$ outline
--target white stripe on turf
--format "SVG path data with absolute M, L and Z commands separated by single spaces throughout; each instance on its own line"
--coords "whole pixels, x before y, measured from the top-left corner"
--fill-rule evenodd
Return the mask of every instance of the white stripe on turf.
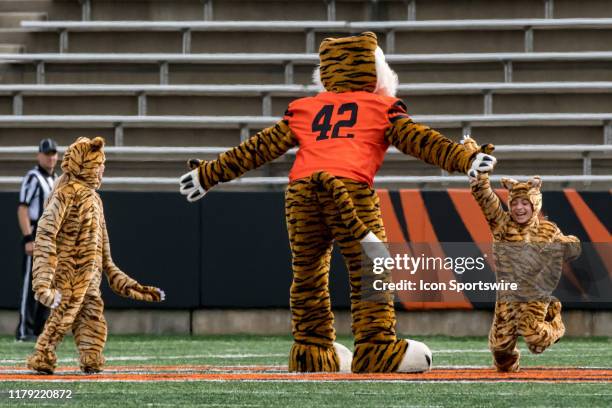
M 234 359 L 249 358 L 287 357 L 286 352 L 281 354 L 208 354 L 194 355 L 172 356 L 116 356 L 106 357 L 106 361 L 140 361 L 163 360 L 199 359 L 212 358 Z M 25 359 L 0 359 L 0 364 L 14 364 L 23 363 Z M 61 363 L 79 361 L 75 358 L 62 358 L 57 361 Z
M 39 384 L 52 383 L 73 383 L 77 382 L 112 383 L 116 382 L 129 383 L 165 383 L 174 382 L 178 383 L 185 382 L 205 382 L 228 383 L 235 383 L 239 382 L 246 383 L 336 383 L 410 383 L 422 384 L 443 383 L 451 384 L 456 383 L 466 384 L 487 383 L 508 383 L 531 384 L 535 383 L 554 384 L 562 383 L 564 381 L 548 380 L 515 380 L 511 379 L 495 380 L 480 380 L 476 381 L 472 380 L 361 380 L 357 379 L 353 380 L 310 380 L 306 379 L 268 380 L 233 380 L 211 379 L 157 379 L 153 380 L 149 379 L 135 380 L 82 378 L 84 379 L 47 379 L 43 380 L 3 379 L 3 382 L 26 382 Z M 573 381 L 567 383 L 569 384 L 610 384 L 606 379 L 601 381 L 587 381 L 582 382 Z M 576 395 L 572 393 L 566 395 Z

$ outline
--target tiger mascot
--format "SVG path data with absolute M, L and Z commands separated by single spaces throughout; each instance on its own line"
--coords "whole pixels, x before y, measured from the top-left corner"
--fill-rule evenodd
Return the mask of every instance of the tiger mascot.
M 491 187 L 488 174 L 470 170 L 469 175 L 472 194 L 480 206 L 493 234 L 497 281 L 517 282 L 518 291 L 498 291 L 493 322 L 489 335 L 489 347 L 492 353 L 495 367 L 501 372 L 515 372 L 519 370 L 520 353 L 517 347 L 518 336 L 523 336 L 530 352 L 538 354 L 559 340 L 566 332 L 561 316 L 561 302 L 551 295 L 559 280 L 564 262 L 577 258 L 582 250 L 577 236 L 565 236 L 554 223 L 539 217 L 542 205 L 541 178 L 536 176 L 525 182 L 502 177 L 502 184 L 509 192 L 508 211 L 504 210 L 500 200 Z
M 157 288 L 141 285 L 121 271 L 113 262 L 101 199 L 96 191 L 100 186 L 104 169 L 105 155 L 103 151 L 104 140 L 98 136 L 92 140 L 81 137 L 68 148 L 63 158 L 62 165 L 63 174 L 58 180 L 38 225 L 34 251 L 33 274 L 33 289 L 37 300 L 52 310 L 37 341 L 34 352 L 27 360 L 27 366 L 40 373 L 53 374 L 57 364 L 56 349 L 65 334 L 71 329 L 80 355 L 80 369 L 86 373 L 100 372 L 105 361 L 102 355 L 107 335 L 107 329 L 100 290 L 102 271 L 106 273 L 111 289 L 120 295 L 138 300 L 159 302 L 164 300 L 164 292 Z
M 319 51 L 320 64 L 312 77 L 325 89 L 314 97 L 301 98 L 290 103 L 283 119 L 212 161 L 189 160 L 191 171 L 180 178 L 180 191 L 191 203 L 201 198 L 216 184 L 229 181 L 282 155 L 294 146 L 299 146 L 286 191 L 285 215 L 292 254 L 293 280 L 290 291 L 293 342 L 289 358 L 289 370 L 293 372 L 321 372 L 352 371 L 356 373 L 391 372 L 424 372 L 431 368 L 431 351 L 424 343 L 397 338 L 393 299 L 370 301 L 363 294 L 362 278 L 366 269 L 362 267 L 362 248 L 369 256 L 386 253 L 382 244 L 386 238 L 381 216 L 379 199 L 373 187 L 373 179 L 383 160 L 387 148 L 392 144 L 401 151 L 451 172 L 474 169 L 485 171 L 492 169 L 496 159 L 481 152 L 468 152 L 462 144 L 455 143 L 429 127 L 414 123 L 407 114 L 405 104 L 394 96 L 398 85 L 397 76 L 388 65 L 374 33 L 366 32 L 359 35 L 341 38 L 328 38 L 322 41 Z M 346 347 L 336 343 L 328 284 L 328 278 L 333 240 L 338 244 L 349 271 L 352 324 L 355 346 L 353 355 Z

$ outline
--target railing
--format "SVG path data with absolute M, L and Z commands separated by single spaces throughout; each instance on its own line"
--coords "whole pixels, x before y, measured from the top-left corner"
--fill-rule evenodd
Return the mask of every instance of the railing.
M 122 64 L 156 64 L 159 68 L 159 83 L 166 86 L 169 82 L 169 72 L 170 64 L 230 64 L 234 65 L 255 64 L 265 64 L 282 66 L 284 70 L 284 80 L 286 84 L 294 84 L 294 65 L 315 66 L 319 61 L 319 54 L 309 53 L 214 53 L 192 54 L 144 53 L 84 53 L 76 54 L 40 53 L 38 54 L 0 54 L 0 63 L 33 64 L 36 68 L 36 84 L 45 84 L 45 64 L 105 64 L 109 63 Z M 390 54 L 385 57 L 389 63 L 398 65 L 437 64 L 499 63 L 503 68 L 505 82 L 512 82 L 513 72 L 513 63 L 518 62 L 603 62 L 612 61 L 612 51 L 594 51 L 592 52 L 582 52 L 482 53 L 420 54 Z
M 379 176 L 374 179 L 376 185 L 393 184 L 434 184 L 438 185 L 457 184 L 464 185 L 467 189 L 468 182 L 467 176 Z M 109 186 L 164 186 L 169 187 L 176 186 L 178 191 L 178 177 L 104 177 L 103 184 Z M 543 175 L 541 177 L 544 182 L 551 183 L 560 183 L 564 184 L 575 183 L 582 183 L 586 184 L 597 183 L 612 183 L 612 175 Z M 288 182 L 288 177 L 243 177 L 229 182 L 234 185 L 258 186 L 286 185 Z M 0 176 L 0 186 L 15 186 L 22 182 L 23 177 Z M 502 177 L 510 177 L 525 180 L 533 176 L 531 175 L 492 175 L 490 179 L 494 182 L 499 182 Z
M 215 0 L 201 0 L 202 4 L 202 19 L 205 21 L 213 21 Z M 320 2 L 326 9 L 326 16 L 328 21 L 336 21 L 336 6 L 337 0 L 320 0 Z M 92 17 L 92 6 L 95 0 L 78 0 L 81 5 L 81 19 L 84 21 L 90 21 Z M 411 21 L 416 20 L 417 12 L 417 0 L 400 0 L 406 6 L 406 12 L 407 20 Z M 542 2 L 543 12 L 546 19 L 552 19 L 554 15 L 554 0 L 545 0 Z M 369 3 L 371 10 L 375 9 L 380 0 L 363 0 L 363 3 Z
M 13 115 L 22 115 L 24 110 L 24 96 L 51 96 L 55 95 L 68 96 L 127 95 L 136 97 L 138 115 L 147 115 L 147 96 L 163 96 L 167 95 L 178 96 L 261 96 L 262 116 L 272 115 L 272 98 L 276 96 L 302 97 L 315 94 L 320 90 L 314 85 L 249 85 L 128 85 L 77 84 L 63 85 L 46 85 L 12 84 L 10 85 L 0 85 L 0 95 L 10 95 L 13 99 Z M 612 93 L 612 82 L 544 82 L 510 83 L 438 83 L 400 84 L 398 88 L 398 97 L 406 97 L 424 95 L 438 95 L 479 94 L 483 96 L 483 114 L 493 114 L 494 95 L 500 94 L 567 93 Z
M 536 157 L 542 159 L 553 160 L 582 159 L 582 176 L 591 176 L 593 159 L 599 159 L 608 160 L 612 159 L 612 145 L 586 145 L 500 145 L 496 146 L 494 155 L 499 159 L 506 160 L 518 160 Z M 190 158 L 196 157 L 209 159 L 230 149 L 230 147 L 184 147 L 168 146 L 164 147 L 152 146 L 106 146 L 105 151 L 108 159 L 117 161 L 124 160 L 132 162 L 139 161 L 185 161 Z M 5 146 L 0 148 L 0 161 L 4 158 L 11 160 L 31 160 L 38 150 L 36 146 Z M 411 156 L 405 155 L 392 146 L 387 152 L 387 157 L 391 159 L 414 160 Z M 297 149 L 291 149 L 286 153 L 291 156 L 296 155 Z M 60 147 L 58 152 L 63 153 L 66 147 Z
M 128 116 L 102 115 L 27 115 L 23 116 L 9 115 L 0 116 L 0 127 L 23 128 L 50 127 L 69 128 L 94 126 L 98 128 L 114 128 L 115 145 L 120 146 L 124 145 L 124 128 L 152 128 L 156 127 L 179 128 L 211 128 L 240 129 L 241 140 L 248 138 L 252 129 L 259 129 L 273 125 L 280 118 L 271 116 Z M 470 134 L 473 126 L 484 127 L 507 126 L 515 127 L 526 126 L 601 126 L 603 144 L 612 144 L 612 113 L 536 113 L 532 114 L 501 114 L 479 115 L 418 115 L 412 116 L 415 122 L 427 124 L 439 128 L 462 128 L 463 134 Z
M 523 31 L 525 52 L 534 52 L 534 30 L 589 29 L 612 29 L 612 18 L 572 18 L 570 19 L 502 19 L 456 20 L 362 22 L 332 21 L 85 21 L 81 22 L 69 21 L 25 21 L 21 24 L 23 28 L 33 31 L 57 32 L 59 36 L 59 53 L 69 52 L 69 32 L 138 31 L 168 31 L 181 33 L 182 37 L 181 53 L 191 53 L 192 32 L 254 32 L 258 31 L 273 32 L 303 32 L 305 36 L 305 52 L 310 53 L 317 51 L 315 33 L 320 32 L 347 33 L 359 33 L 365 31 L 383 32 L 385 36 L 385 52 L 390 54 L 395 52 L 395 34 L 399 32 L 438 31 L 477 31 L 504 30 Z

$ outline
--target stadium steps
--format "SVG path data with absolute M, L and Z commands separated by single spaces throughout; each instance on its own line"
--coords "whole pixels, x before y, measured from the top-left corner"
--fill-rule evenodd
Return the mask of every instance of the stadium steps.
M 12 44 L 0 43 L 0 53 L 8 53 L 6 54 L 15 53 L 23 53 L 24 51 L 24 46 L 21 44 Z
M 45 13 L 47 19 L 52 20 L 81 20 L 82 16 L 81 11 L 81 6 L 77 0 L 0 0 L 0 13 L 10 12 L 15 13 Z
M 8 115 L 0 117 L 0 146 L 36 144 L 38 140 L 53 134 L 62 145 L 81 135 L 103 135 L 113 146 L 233 146 L 259 130 L 275 123 L 280 117 L 248 116 L 144 116 L 84 115 Z M 455 140 L 459 140 L 463 134 L 470 133 L 480 142 L 503 144 L 609 144 L 612 137 L 612 113 L 602 114 L 563 114 L 546 113 L 540 114 L 450 115 L 414 115 L 415 121 L 429 125 Z
M 158 87 L 158 92 L 105 90 L 104 94 L 52 90 L 38 94 L 22 89 L 0 91 L 0 147 L 33 145 L 51 133 L 64 146 L 80 135 L 102 135 L 118 149 L 140 146 L 167 151 L 140 155 L 109 150 L 109 177 L 131 177 L 110 184 L 118 188 L 175 190 L 175 177 L 184 172 L 185 155 L 167 153 L 182 146 L 232 146 L 251 133 L 273 122 L 292 98 L 313 91 L 303 87 L 296 94 L 261 94 L 221 93 L 162 91 L 164 84 L 182 84 L 195 88 L 203 84 L 309 84 L 320 39 L 330 34 L 362 31 L 371 28 L 379 33 L 381 45 L 392 50 L 388 57 L 403 83 L 440 85 L 438 91 L 409 89 L 403 95 L 417 121 L 422 113 L 439 118 L 430 123 L 455 140 L 470 129 L 477 140 L 503 146 L 537 143 L 546 151 L 524 153 L 497 151 L 502 159 L 496 174 L 570 175 L 551 179 L 555 187 L 609 188 L 610 180 L 585 183 L 582 175 L 610 175 L 609 153 L 553 152 L 551 145 L 600 144 L 612 140 L 610 118 L 595 114 L 610 113 L 610 91 L 596 87 L 570 90 L 529 88 L 529 82 L 554 81 L 612 81 L 611 31 L 604 19 L 612 17 L 610 2 L 527 1 L 475 0 L 464 8 L 451 1 L 345 1 L 301 0 L 289 3 L 271 0 L 236 1 L 94 0 L 82 2 L 63 0 L 45 4 L 80 10 L 79 16 L 48 14 L 57 24 L 35 22 L 0 30 L 0 42 L 28 44 L 29 56 L 4 55 L 0 84 L 88 85 L 93 84 L 147 84 Z M 390 154 L 380 173 L 384 177 L 406 174 L 434 178 L 396 184 L 400 186 L 434 187 L 457 186 L 458 179 L 440 179 L 440 170 L 412 159 Z M 249 174 L 253 177 L 277 177 L 278 186 L 284 183 L 292 158 L 288 156 Z M 5 173 L 20 176 L 29 164 L 25 153 L 21 156 L 0 156 Z M 57 33 L 68 20 L 98 20 L 104 30 L 69 28 L 66 35 Z M 528 88 L 510 92 L 484 88 L 467 90 L 473 82 L 484 82 Z M 501 19 L 497 27 L 465 27 L 465 19 Z M 274 21 L 287 18 L 304 20 L 286 31 L 273 30 Z M 502 118 L 498 113 L 550 112 L 538 120 L 524 115 Z M 219 115 L 226 124 L 204 124 L 194 115 Z M 231 114 L 256 116 L 254 123 L 226 120 Z M 266 30 L 246 29 L 251 20 L 267 22 Z M 240 60 L 235 53 L 222 62 L 213 52 L 244 52 Z M 240 20 L 242 28 L 226 31 L 229 19 Z M 160 183 L 148 186 L 142 176 L 164 178 Z M 574 20 L 579 17 L 595 18 L 596 27 Z M 536 19 L 542 27 L 508 19 Z M 551 17 L 573 19 L 569 28 Z M 444 85 L 466 85 L 462 90 L 444 90 Z M 440 114 L 457 114 L 453 119 L 439 122 Z M 256 51 L 280 53 L 273 57 L 257 55 Z M 0 0 L 0 11 L 21 11 L 2 8 L 11 2 Z M 248 181 L 241 189 L 262 189 Z M 322 27 L 309 33 L 307 25 L 317 23 Z M 148 20 L 151 27 L 142 32 L 138 27 Z M 134 54 L 113 55 L 109 52 L 130 52 Z M 361 20 L 377 20 L 361 26 Z M 89 51 L 88 56 L 79 55 L 78 51 Z M 103 27 L 105 23 L 125 27 Z M 134 20 L 130 24 L 116 20 Z M 215 48 L 223 40 L 223 49 Z M 0 189 L 8 185 L 0 180 Z M 564 51 L 553 54 L 542 51 Z
M 565 174 L 582 175 L 586 173 L 597 176 L 610 174 L 611 167 L 609 163 L 612 156 L 612 145 L 498 145 L 496 149 L 496 157 L 501 160 L 498 169 L 499 174 L 523 174 L 529 171 L 545 175 L 555 175 L 562 169 Z M 230 147 L 120 146 L 107 146 L 106 151 L 109 177 L 161 177 L 172 178 L 185 172 L 187 159 L 195 157 L 206 160 L 212 160 L 219 154 L 225 151 Z M 440 176 L 440 170 L 399 152 L 394 148 L 390 148 L 383 166 L 379 174 L 383 176 L 394 176 L 405 174 L 416 176 Z M 24 166 L 29 165 L 37 149 L 33 146 L 20 146 L 8 147 L 0 147 L 0 159 L 6 167 L 5 176 L 20 176 Z M 293 162 L 296 152 L 294 148 L 285 155 L 263 168 L 248 174 L 245 178 L 268 176 L 285 177 Z
M 302 19 L 307 20 L 399 20 L 513 18 L 612 17 L 612 6 L 608 0 L 586 0 L 578 2 L 574 0 L 517 0 L 513 1 L 501 0 L 473 0 L 458 7 L 456 0 L 297 0 L 290 1 L 268 0 L 88 0 L 80 2 L 76 0 L 36 1 L 25 0 L 24 3 L 52 3 L 48 6 L 54 11 L 51 15 L 53 19 L 63 18 L 68 13 L 72 19 L 100 20 L 262 20 Z M 2 0 L 9 4 L 18 2 L 14 0 Z
M 313 85 L 198 85 L 111 85 L 89 84 L 49 85 L 0 85 L 0 114 L 51 115 L 92 115 L 96 114 L 113 115 L 248 115 L 281 116 L 291 101 L 298 98 L 316 94 L 317 88 Z M 538 82 L 534 83 L 438 83 L 400 84 L 397 95 L 406 102 L 410 114 L 426 114 L 437 111 L 449 114 L 483 114 L 537 112 L 562 113 L 606 113 L 612 111 L 612 82 Z
M 136 53 L 132 54 L 96 53 L 79 54 L 38 53 L 17 55 L 5 54 L 0 56 L 0 62 L 5 62 L 11 68 L 1 83 L 108 83 L 192 84 L 203 83 L 265 83 L 310 84 L 313 70 L 318 60 L 318 55 L 313 53 L 258 53 L 164 54 Z M 471 53 L 449 54 L 391 54 L 386 58 L 394 68 L 402 83 L 433 82 L 503 82 L 566 81 L 612 81 L 612 51 L 601 52 L 517 53 Z
M 0 28 L 17 28 L 21 26 L 21 22 L 25 20 L 31 21 L 42 20 L 46 20 L 47 17 L 45 13 L 31 12 L 26 13 L 22 12 L 0 12 Z
M 286 53 L 314 52 L 323 39 L 332 36 L 340 36 L 369 30 L 377 33 L 379 42 L 386 53 L 432 53 L 492 52 L 599 51 L 608 50 L 612 37 L 612 19 L 608 18 L 591 19 L 525 19 L 438 21 L 391 21 L 369 22 L 325 21 L 102 21 L 22 21 L 22 33 L 29 35 L 28 49 L 32 52 L 56 51 L 81 53 L 85 52 L 114 53 L 144 52 L 159 53 L 266 52 Z M 284 41 L 277 40 L 280 35 Z

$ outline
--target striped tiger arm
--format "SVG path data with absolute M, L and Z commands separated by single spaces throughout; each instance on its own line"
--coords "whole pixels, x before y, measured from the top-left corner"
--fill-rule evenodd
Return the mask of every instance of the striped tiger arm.
M 57 246 L 56 238 L 59 231 L 65 220 L 74 200 L 75 194 L 74 190 L 70 188 L 66 188 L 53 194 L 50 199 L 39 221 L 36 236 L 33 255 L 32 286 L 36 299 L 49 308 L 54 302 L 56 291 L 52 286 L 58 261 Z
M 501 201 L 491 187 L 489 177 L 487 173 L 480 173 L 475 180 L 470 182 L 471 191 L 473 196 L 479 205 L 490 227 L 492 232 L 504 225 L 509 221 L 509 215 L 503 208 Z
M 163 292 L 154 287 L 140 285 L 136 280 L 130 277 L 116 266 L 112 259 L 110 248 L 110 243 L 105 221 L 103 221 L 103 269 L 107 276 L 109 285 L 114 292 L 121 296 L 137 300 L 153 302 L 158 302 L 162 300 Z
M 113 261 L 111 254 L 109 239 L 105 220 L 102 227 L 103 235 L 103 270 L 107 277 L 111 289 L 117 294 L 124 297 L 129 297 L 128 292 L 129 287 L 137 283 L 135 280 L 131 278 L 117 267 Z
M 570 235 L 565 235 L 559 231 L 559 232 L 554 238 L 554 242 L 558 242 L 564 244 L 564 261 L 570 261 L 575 259 L 579 257 L 581 253 L 581 245 L 580 240 L 576 236 Z
M 268 162 L 275 160 L 297 144 L 297 140 L 292 133 L 287 122 L 282 120 L 274 126 L 264 129 L 239 145 L 219 155 L 217 159 L 212 161 L 204 161 L 199 164 L 199 174 L 201 186 L 206 190 L 221 182 L 227 182 L 239 177 L 247 171 L 255 169 Z
M 407 114 L 398 114 L 390 118 L 392 124 L 387 131 L 385 135 L 387 142 L 394 146 L 403 153 L 410 155 L 427 163 L 435 165 L 451 173 L 456 171 L 467 173 L 473 160 L 479 151 L 469 151 L 463 144 L 454 142 L 430 127 L 415 123 Z

